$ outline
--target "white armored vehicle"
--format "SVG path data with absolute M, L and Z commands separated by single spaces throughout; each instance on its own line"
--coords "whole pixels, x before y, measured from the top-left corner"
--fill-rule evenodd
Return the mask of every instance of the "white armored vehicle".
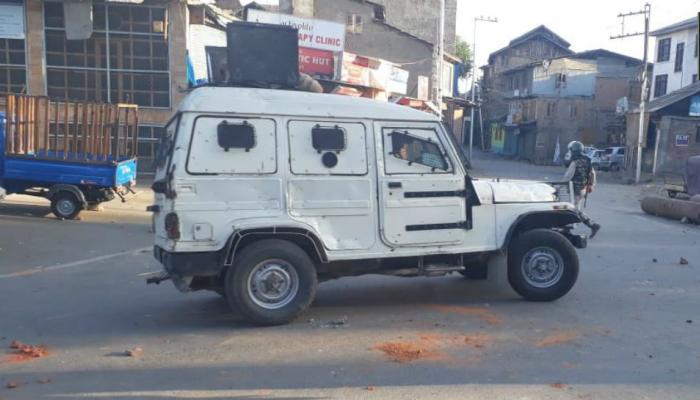
M 380 274 L 403 276 L 438 276 L 457 271 L 468 277 L 483 276 L 490 256 L 507 251 L 509 282 L 518 294 L 530 301 L 552 301 L 566 294 L 576 282 L 579 266 L 575 247 L 585 248 L 585 238 L 571 234 L 571 225 L 581 221 L 572 204 L 559 198 L 554 187 L 544 183 L 476 180 L 467 174 L 461 152 L 436 116 L 401 106 L 337 95 L 278 90 L 225 87 L 204 87 L 191 90 L 168 125 L 162 142 L 155 184 L 156 204 L 148 208 L 154 212 L 155 256 L 163 265 L 164 273 L 149 282 L 172 279 L 179 291 L 212 290 L 224 295 L 230 304 L 255 323 L 269 325 L 289 322 L 312 303 L 318 282 L 345 276 Z

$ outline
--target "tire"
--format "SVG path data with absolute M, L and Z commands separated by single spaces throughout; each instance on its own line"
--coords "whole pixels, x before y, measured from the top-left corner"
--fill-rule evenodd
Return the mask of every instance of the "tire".
M 577 279 L 579 271 L 579 263 L 576 251 L 572 244 L 560 233 L 547 229 L 538 229 L 525 232 L 513 239 L 508 250 L 508 279 L 512 288 L 527 301 L 553 301 L 563 296 L 570 291 Z M 544 267 L 545 271 L 540 270 Z
M 75 195 L 65 190 L 54 195 L 51 199 L 51 209 L 53 214 L 60 219 L 76 219 L 82 210 L 83 206 Z
M 301 248 L 288 241 L 272 239 L 255 242 L 244 248 L 236 256 L 233 266 L 228 270 L 225 281 L 226 299 L 233 310 L 238 311 L 255 324 L 269 326 L 289 323 L 307 309 L 314 299 L 317 285 L 317 273 L 313 261 Z M 270 288 L 268 285 L 279 286 Z
M 677 199 L 678 192 L 669 190 L 667 193 L 668 193 L 669 198 L 675 199 L 676 197 Z

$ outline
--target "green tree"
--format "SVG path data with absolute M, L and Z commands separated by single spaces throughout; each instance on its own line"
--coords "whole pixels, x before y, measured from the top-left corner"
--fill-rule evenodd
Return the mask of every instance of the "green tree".
M 463 71 L 462 76 L 466 76 L 471 70 L 472 57 L 472 53 L 470 45 L 462 38 L 458 35 L 456 38 L 456 56 L 462 60 L 466 67 Z

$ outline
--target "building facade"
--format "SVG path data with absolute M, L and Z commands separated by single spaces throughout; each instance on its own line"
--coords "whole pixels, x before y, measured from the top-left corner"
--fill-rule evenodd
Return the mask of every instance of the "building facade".
M 624 119 L 616 112 L 620 101 L 639 97 L 639 74 L 642 61 L 619 54 L 599 49 L 528 63 L 501 72 L 499 76 L 501 100 L 508 108 L 503 117 L 493 122 L 490 130 L 497 135 L 494 141 L 496 151 L 540 164 L 557 163 L 557 146 L 560 152 L 568 142 L 575 140 L 599 147 L 622 142 L 625 130 Z
M 698 80 L 698 21 L 697 16 L 654 31 L 649 34 L 656 38 L 656 50 L 651 89 L 650 98 L 656 98 L 672 92 L 691 84 Z
M 569 48 L 571 44 L 545 26 L 541 25 L 510 41 L 508 45 L 490 54 L 487 65 L 481 67 L 483 75 L 481 81 L 483 104 L 483 108 L 487 119 L 492 120 L 498 119 L 509 112 L 510 108 L 506 98 L 512 95 L 513 91 L 529 85 L 524 67 L 541 60 L 559 57 L 574 53 Z
M 7 2 L 22 22 L 21 27 L 5 27 L 4 31 L 17 28 L 16 38 L 0 37 L 0 91 L 50 97 L 55 100 L 72 100 L 92 102 L 131 102 L 139 105 L 140 124 L 138 150 L 140 169 L 146 172 L 151 170 L 158 142 L 163 128 L 188 87 L 186 62 L 188 45 L 188 26 L 189 12 L 187 3 L 179 1 L 145 1 L 141 4 L 95 1 L 91 4 L 92 24 L 87 26 L 88 37 L 84 39 L 68 39 L 67 27 L 72 29 L 77 22 L 70 13 L 63 13 L 68 2 L 48 0 Z
M 643 130 L 642 147 L 642 167 L 643 171 L 660 175 L 670 173 L 678 175 L 684 173 L 686 160 L 689 156 L 700 155 L 700 82 L 696 82 L 675 91 L 651 100 L 647 105 L 644 117 L 645 125 Z M 636 109 L 627 114 L 627 128 L 626 143 L 627 165 L 636 165 L 639 131 L 640 109 Z

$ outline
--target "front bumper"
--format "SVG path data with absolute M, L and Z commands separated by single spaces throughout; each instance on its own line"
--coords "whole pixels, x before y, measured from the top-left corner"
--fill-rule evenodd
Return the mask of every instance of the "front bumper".
M 219 275 L 223 267 L 223 258 L 220 252 L 197 252 L 177 253 L 167 251 L 158 246 L 154 246 L 154 258 L 163 265 L 164 269 L 170 276 L 179 277 L 209 277 Z

